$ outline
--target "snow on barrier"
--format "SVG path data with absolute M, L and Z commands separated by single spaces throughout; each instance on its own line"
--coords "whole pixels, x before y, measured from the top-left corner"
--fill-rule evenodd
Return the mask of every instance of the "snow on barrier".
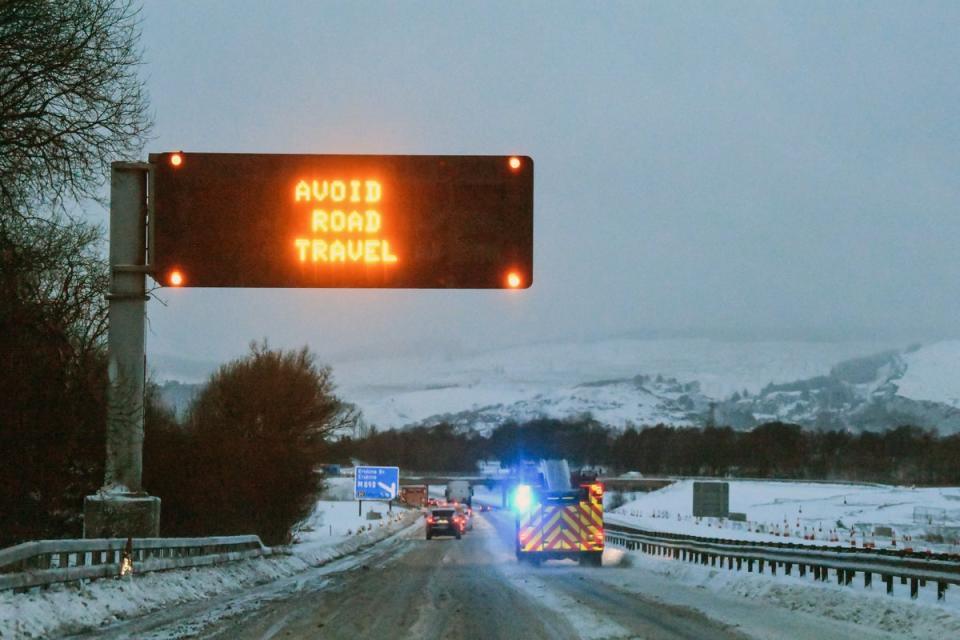
M 759 573 L 763 573 L 766 565 L 774 576 L 781 567 L 786 575 L 790 575 L 795 565 L 801 578 L 809 571 L 815 580 L 828 581 L 832 569 L 839 585 L 850 585 L 857 573 L 863 573 L 864 587 L 871 587 L 874 573 L 879 575 L 886 585 L 886 592 L 892 595 L 894 579 L 899 579 L 904 586 L 909 581 L 911 598 L 917 598 L 919 587 L 924 587 L 928 581 L 936 583 L 938 600 L 943 600 L 949 584 L 960 584 L 960 556 L 945 554 L 922 554 L 837 547 L 816 546 L 788 543 L 772 543 L 704 538 L 689 535 L 646 531 L 618 524 L 606 523 L 606 537 L 608 543 L 651 554 L 715 567 L 740 570 L 746 565 L 747 571 L 752 572 L 756 564 Z
M 191 538 L 122 538 L 43 540 L 23 543 L 0 551 L 0 590 L 23 590 L 39 586 L 90 579 L 119 576 L 126 551 L 133 564 L 133 571 L 138 573 L 210 565 L 267 555 L 273 552 L 255 535 Z

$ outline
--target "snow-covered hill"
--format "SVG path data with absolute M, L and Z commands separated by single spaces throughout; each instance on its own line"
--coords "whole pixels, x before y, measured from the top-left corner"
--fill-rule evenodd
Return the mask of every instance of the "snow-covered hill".
M 507 420 L 526 420 L 542 416 L 564 418 L 589 413 L 602 422 L 618 427 L 656 423 L 699 424 L 706 418 L 710 402 L 726 399 L 737 393 L 758 394 L 766 385 L 828 374 L 832 366 L 841 360 L 876 351 L 886 346 L 873 343 L 779 342 L 734 342 L 699 339 L 609 339 L 600 341 L 533 344 L 463 355 L 442 357 L 397 357 L 332 363 L 343 397 L 361 407 L 367 420 L 378 427 L 393 428 L 445 420 L 486 430 Z
M 462 358 L 391 361 L 356 363 L 336 368 L 346 396 L 358 402 L 370 422 L 387 428 L 444 421 L 484 432 L 508 420 L 523 421 L 540 417 L 565 418 L 589 414 L 605 424 L 618 427 L 662 423 L 677 425 L 705 424 L 714 402 L 714 422 L 744 428 L 770 420 L 784 420 L 815 428 L 882 429 L 908 423 L 949 433 L 960 432 L 960 340 L 902 349 L 877 349 L 877 345 L 822 343 L 732 343 L 703 340 L 617 340 L 580 344 L 533 345 Z M 369 385 L 363 379 L 376 374 L 393 384 Z
M 589 342 L 534 344 L 461 355 L 376 358 L 332 362 L 341 397 L 360 406 L 367 422 L 384 429 L 446 421 L 485 432 L 508 420 L 523 421 L 540 417 L 565 418 L 587 415 L 614 427 L 663 423 L 675 425 L 705 424 L 713 406 L 715 423 L 744 428 L 769 420 L 784 420 L 818 428 L 879 429 L 909 423 L 950 433 L 960 432 L 960 340 L 894 350 L 875 343 L 773 342 L 728 342 L 699 339 L 614 339 Z
M 757 394 L 735 394 L 717 406 L 716 422 L 747 428 L 759 422 L 779 419 L 819 428 L 878 429 L 907 424 L 936 429 L 943 433 L 960 433 L 960 341 L 948 341 L 925 346 L 916 346 L 900 351 L 887 351 L 842 362 L 833 367 L 827 375 L 798 380 L 787 384 L 769 384 Z
M 524 422 L 542 417 L 565 418 L 589 415 L 605 424 L 620 427 L 662 423 L 676 425 L 699 424 L 709 407 L 710 399 L 701 393 L 699 382 L 680 383 L 674 378 L 640 375 L 630 379 L 617 379 L 563 386 L 508 404 L 498 403 L 472 409 L 431 416 L 421 421 L 421 425 L 445 421 L 463 427 L 470 427 L 484 433 L 507 421 Z

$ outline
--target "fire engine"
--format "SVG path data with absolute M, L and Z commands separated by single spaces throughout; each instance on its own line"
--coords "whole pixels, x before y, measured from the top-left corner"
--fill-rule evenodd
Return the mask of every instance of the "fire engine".
M 535 565 L 547 559 L 573 558 L 586 565 L 600 566 L 604 544 L 603 509 L 603 485 L 596 480 L 596 475 L 582 472 L 570 474 L 565 461 L 546 461 L 541 465 L 546 473 L 532 474 L 527 470 L 512 493 L 512 506 L 516 520 L 516 555 L 519 561 L 528 561 Z

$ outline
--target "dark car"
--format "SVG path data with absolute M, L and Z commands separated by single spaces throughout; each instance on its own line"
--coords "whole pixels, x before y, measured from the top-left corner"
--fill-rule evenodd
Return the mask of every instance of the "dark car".
M 464 525 L 463 518 L 456 512 L 455 508 L 449 507 L 430 508 L 427 514 L 426 523 L 426 539 L 430 539 L 436 535 L 444 535 L 453 536 L 457 539 L 461 538 Z

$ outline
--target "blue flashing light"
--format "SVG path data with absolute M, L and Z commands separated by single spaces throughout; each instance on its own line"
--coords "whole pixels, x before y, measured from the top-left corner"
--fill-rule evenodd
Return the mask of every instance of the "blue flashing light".
M 529 510 L 533 503 L 533 493 L 532 488 L 528 485 L 518 485 L 513 496 L 513 507 L 516 512 L 523 513 Z

